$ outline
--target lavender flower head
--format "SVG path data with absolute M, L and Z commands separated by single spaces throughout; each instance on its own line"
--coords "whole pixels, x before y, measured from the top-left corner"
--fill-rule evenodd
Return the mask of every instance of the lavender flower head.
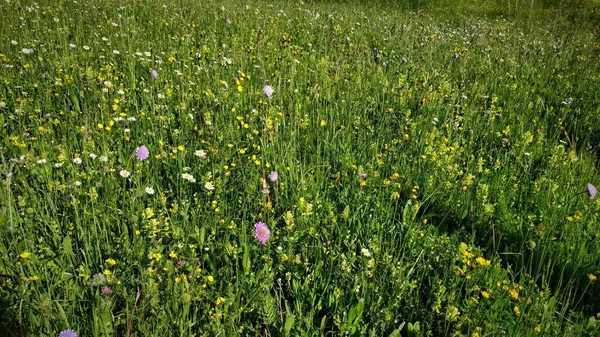
M 58 337 L 77 337 L 77 333 L 73 330 L 67 329 L 69 330 L 64 330 L 60 332 Z
M 270 231 L 268 227 L 261 221 L 260 221 L 254 225 L 255 227 L 255 237 L 260 243 L 264 245 L 269 240 L 270 236 Z
M 509 139 L 505 137 L 502 139 L 503 146 L 504 145 L 508 145 L 509 143 Z
M 272 171 L 269 176 L 270 181 L 273 182 L 277 181 L 278 177 L 278 172 L 274 171 Z
M 152 79 L 153 78 L 155 79 L 158 78 L 158 74 L 156 70 L 152 69 L 151 72 Z
M 101 291 L 101 295 L 104 296 L 110 296 L 108 295 L 112 294 L 112 289 L 110 287 L 106 287 L 105 285 Z
M 590 199 L 594 199 L 596 195 L 597 191 L 596 187 L 593 184 L 589 183 L 587 184 L 587 188 Z
M 273 94 L 274 92 L 273 88 L 267 85 L 263 89 L 264 94 L 268 97 L 270 98 Z
M 136 148 L 136 155 L 137 159 L 141 161 L 146 160 L 149 156 L 149 151 L 147 147 L 143 146 Z

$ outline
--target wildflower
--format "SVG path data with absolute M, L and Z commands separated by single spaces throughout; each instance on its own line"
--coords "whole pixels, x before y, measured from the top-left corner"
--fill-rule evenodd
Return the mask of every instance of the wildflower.
M 22 259 L 26 259 L 30 257 L 33 254 L 29 253 L 31 252 L 25 251 L 24 252 L 20 254 L 20 256 Z
M 206 189 L 211 191 L 215 189 L 213 188 L 215 188 L 213 183 L 209 182 L 206 182 L 204 185 L 204 186 Z
M 146 193 L 150 195 L 153 195 L 155 192 L 153 188 L 151 187 L 146 187 L 145 190 Z
M 69 330 L 64 330 L 60 332 L 58 337 L 77 337 L 77 333 L 73 330 L 67 329 Z
M 151 74 L 152 78 L 156 79 L 157 77 L 158 79 L 158 74 L 156 70 L 152 69 L 154 70 L 151 70 Z
M 112 289 L 108 287 L 103 287 L 103 289 L 101 291 L 101 295 L 103 296 L 107 296 L 111 294 L 112 293 Z
M 48 161 L 45 159 L 39 159 L 37 162 L 37 164 L 44 164 Z
M 103 285 L 106 283 L 106 279 L 105 275 L 101 273 L 96 273 L 98 274 L 93 275 L 91 279 L 90 283 L 93 287 L 97 287 L 98 286 Z
M 597 192 L 596 187 L 590 183 L 588 183 L 587 186 L 587 188 L 590 199 L 594 199 L 595 196 Z
M 179 267 L 183 267 L 185 264 L 186 263 L 185 260 L 178 260 L 177 262 L 177 266 Z
M 225 302 L 226 300 L 226 299 L 220 296 L 216 299 L 215 304 L 217 306 L 218 306 Z
M 141 161 L 146 160 L 149 156 L 149 151 L 147 147 L 143 146 L 136 148 L 136 158 Z
M 362 248 L 361 250 L 361 254 L 367 257 L 371 257 L 371 252 L 366 248 Z
M 520 308 L 517 306 L 516 305 L 513 309 L 513 310 L 516 315 L 516 316 L 520 316 Z
M 82 159 L 77 157 L 78 158 L 74 158 L 73 161 L 74 164 L 79 165 L 82 163 Z
M 197 150 L 196 152 L 195 150 L 195 155 L 200 158 L 202 159 L 206 159 L 207 156 L 205 151 L 203 150 Z
M 275 182 L 278 178 L 278 172 L 274 171 L 272 171 L 269 176 L 269 179 L 272 181 L 270 182 Z
M 598 278 L 593 274 L 588 274 L 588 278 L 590 281 L 594 281 Z
M 196 182 L 195 177 L 194 179 L 193 175 L 186 173 L 184 173 L 181 175 L 182 179 L 187 180 L 190 182 Z
M 268 227 L 261 221 L 260 221 L 254 225 L 255 227 L 255 237 L 258 241 L 264 245 L 269 239 L 270 235 L 270 231 Z
M 125 171 L 124 169 L 120 171 L 120 176 L 121 176 L 125 178 L 126 178 L 130 176 L 130 172 L 126 170 Z
M 504 145 L 508 145 L 509 143 L 509 142 L 508 138 L 504 137 L 502 140 L 502 144 Z
M 363 179 L 365 179 L 367 176 L 367 174 L 365 173 L 359 173 L 359 177 Z
M 270 98 L 274 92 L 274 91 L 271 86 L 266 85 L 263 89 L 264 94 L 268 97 Z
M 226 21 L 227 24 L 229 25 L 233 24 L 232 23 L 231 19 L 227 18 Z
M 34 50 L 30 48 L 23 48 L 22 51 L 22 53 L 26 54 L 30 54 L 34 52 Z
M 266 195 L 269 195 L 270 194 L 270 190 L 266 188 L 264 188 L 263 190 L 262 188 L 262 193 Z
M 401 59 L 402 63 L 407 63 L 408 61 L 409 60 L 405 57 L 404 57 Z
M 105 260 L 107 261 L 106 262 L 112 266 L 116 265 L 116 261 L 114 259 L 110 258 Z

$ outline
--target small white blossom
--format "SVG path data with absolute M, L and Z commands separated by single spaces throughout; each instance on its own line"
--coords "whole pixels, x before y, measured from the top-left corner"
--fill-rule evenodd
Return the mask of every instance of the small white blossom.
M 74 158 L 73 161 L 74 164 L 79 165 L 82 163 L 82 159 L 78 157 L 76 158 Z
M 130 176 L 130 172 L 126 170 L 125 171 L 124 169 L 120 171 L 120 176 L 126 178 Z
M 204 185 L 204 186 L 206 189 L 211 191 L 214 190 L 215 187 L 213 183 L 209 182 L 206 182 Z

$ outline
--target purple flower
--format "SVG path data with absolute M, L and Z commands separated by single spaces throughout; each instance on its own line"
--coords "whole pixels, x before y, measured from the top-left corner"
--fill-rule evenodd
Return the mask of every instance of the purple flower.
M 271 182 L 275 182 L 278 178 L 278 173 L 276 171 L 272 171 L 269 176 L 269 178 Z
M 77 333 L 73 330 L 67 329 L 69 330 L 64 330 L 60 332 L 58 337 L 77 337 Z
M 366 179 L 367 175 L 366 173 L 359 173 L 359 177 L 363 179 Z
M 230 25 L 231 25 L 232 22 L 231 19 L 227 18 L 226 21 L 227 24 Z
M 147 147 L 143 146 L 136 148 L 136 155 L 137 159 L 141 161 L 146 160 L 149 156 L 149 151 Z
M 111 294 L 112 293 L 112 289 L 108 287 L 103 287 L 103 289 L 101 291 L 101 295 L 103 296 L 107 296 Z
M 260 221 L 254 225 L 255 227 L 255 237 L 260 243 L 264 245 L 269 240 L 270 236 L 270 231 L 268 227 L 261 221 Z
M 263 89 L 264 94 L 268 97 L 271 97 L 274 92 L 274 91 L 271 86 L 266 85 Z
M 25 138 L 30 136 L 29 132 L 24 132 L 22 136 L 25 137 Z
M 154 70 L 151 70 L 151 74 L 152 78 L 156 79 L 157 77 L 158 79 L 158 74 L 156 70 L 152 69 Z
M 402 63 L 407 63 L 408 61 L 409 60 L 405 57 L 404 57 L 401 59 Z
M 595 195 L 596 195 L 597 191 L 596 187 L 593 184 L 589 183 L 587 184 L 587 188 L 590 199 L 594 199 Z
M 177 266 L 182 267 L 185 265 L 186 261 L 184 260 L 178 260 L 177 262 Z
M 507 139 L 505 136 L 502 140 L 503 145 L 508 145 L 509 143 L 508 137 Z

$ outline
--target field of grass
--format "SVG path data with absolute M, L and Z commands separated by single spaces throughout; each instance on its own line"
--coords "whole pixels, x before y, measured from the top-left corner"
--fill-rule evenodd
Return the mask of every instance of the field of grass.
M 600 336 L 600 196 L 595 197 L 595 186 L 600 187 L 600 9 L 593 1 L 508 0 L 452 1 L 246 1 L 62 0 L 58 1 L 2 0 L 0 12 L 0 335 L 61 337 L 170 336 Z

